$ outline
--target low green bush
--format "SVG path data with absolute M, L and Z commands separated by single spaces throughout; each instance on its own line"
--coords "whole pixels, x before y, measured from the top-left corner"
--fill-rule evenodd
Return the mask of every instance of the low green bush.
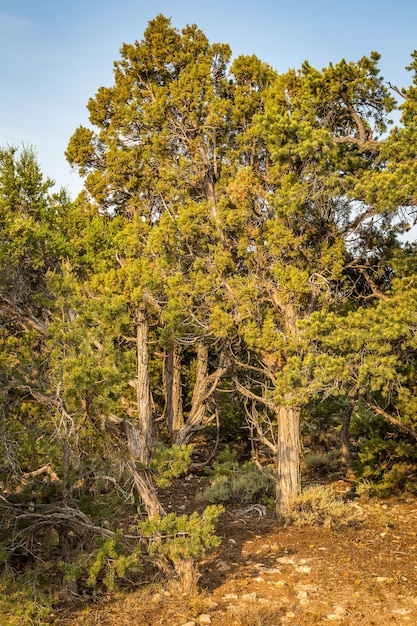
M 300 526 L 321 526 L 334 529 L 346 526 L 354 526 L 361 522 L 362 518 L 362 514 L 359 508 L 351 503 L 346 503 L 340 498 L 336 497 L 333 491 L 330 487 L 322 486 L 316 486 L 312 487 L 308 487 L 293 499 L 291 509 L 284 517 L 285 523 Z

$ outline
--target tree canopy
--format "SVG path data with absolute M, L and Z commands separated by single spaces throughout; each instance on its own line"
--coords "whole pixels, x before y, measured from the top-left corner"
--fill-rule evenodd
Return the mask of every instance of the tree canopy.
M 79 554 L 68 566 L 73 579 L 87 568 L 92 585 L 106 562 L 109 588 L 116 574 L 151 557 L 161 568 L 174 574 L 186 592 L 196 580 L 195 560 L 216 543 L 213 527 L 221 509 L 208 507 L 201 517 L 167 515 L 158 497 L 158 487 L 187 471 L 196 434 L 244 427 L 251 447 L 261 446 L 273 464 L 276 518 L 286 517 L 300 488 L 302 426 L 321 412 L 323 429 L 330 429 L 337 404 L 346 464 L 350 470 L 349 422 L 355 414 L 364 420 L 380 419 L 408 441 L 415 441 L 416 291 L 416 250 L 402 238 L 414 221 L 416 202 L 416 53 L 412 54 L 410 88 L 393 88 L 380 76 L 376 51 L 354 62 L 343 60 L 318 70 L 308 63 L 280 74 L 253 55 L 232 59 L 229 45 L 210 42 L 195 24 L 178 30 L 162 14 L 150 21 L 141 41 L 123 45 L 114 67 L 114 85 L 100 88 L 88 103 L 90 125 L 76 128 L 65 154 L 84 179 L 84 190 L 74 202 L 63 192 L 50 194 L 51 181 L 42 176 L 33 149 L 2 148 L 0 154 L 1 443 L 4 457 L 0 475 L 7 518 L 17 525 L 16 508 L 36 500 L 38 523 L 22 530 L 24 542 L 11 541 L 8 550 L 30 553 L 33 535 L 41 531 L 46 505 L 63 552 Z M 137 525 L 134 534 L 122 531 L 112 509 L 130 501 Z M 79 557 L 86 532 L 96 538 L 89 566 Z M 400 96 L 400 123 L 390 122 Z

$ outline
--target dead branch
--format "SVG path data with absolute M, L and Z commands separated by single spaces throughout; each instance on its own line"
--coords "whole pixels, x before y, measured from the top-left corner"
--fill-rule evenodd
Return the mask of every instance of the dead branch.
M 374 411 L 380 415 L 389 422 L 395 426 L 400 430 L 413 438 L 417 440 L 417 432 L 413 429 L 409 427 L 404 424 L 399 420 L 378 406 L 369 401 L 365 401 L 367 406 Z

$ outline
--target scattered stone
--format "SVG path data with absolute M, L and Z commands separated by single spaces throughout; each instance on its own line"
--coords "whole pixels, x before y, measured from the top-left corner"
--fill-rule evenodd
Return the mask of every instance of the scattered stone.
M 262 583 L 264 582 L 264 578 L 260 577 L 262 576 L 257 576 L 259 577 L 254 578 L 254 581 L 258 583 Z
M 166 597 L 170 597 L 171 595 L 171 594 L 168 590 L 164 590 L 164 592 L 163 592 Z
M 256 600 L 257 599 L 257 595 L 256 592 L 251 592 L 253 593 L 243 594 L 242 596 L 242 600 L 248 602 L 252 602 Z
M 259 571 L 262 573 L 267 574 L 277 574 L 281 573 L 281 570 L 277 568 L 271 568 L 263 567 L 259 567 Z
M 196 622 L 194 621 L 189 621 L 185 623 L 180 626 L 196 626 Z
M 295 587 L 295 589 L 301 591 L 314 592 L 318 590 L 318 588 L 316 585 L 310 584 L 296 584 Z
M 309 604 L 310 600 L 307 591 L 303 590 L 299 590 L 298 592 L 297 590 L 296 596 L 300 603 L 300 604 L 305 606 L 305 605 Z
M 160 593 L 156 593 L 152 596 L 151 601 L 152 603 L 156 604 L 160 602 L 162 598 L 162 595 Z
M 309 574 L 311 571 L 311 567 L 304 565 L 300 565 L 302 566 L 296 566 L 296 568 L 295 568 L 298 573 L 304 573 Z
M 332 613 L 326 616 L 328 620 L 333 621 L 338 621 L 343 619 L 347 614 L 347 610 L 340 606 L 335 606 Z
M 391 610 L 391 613 L 398 615 L 407 615 L 411 613 L 411 609 L 399 608 L 401 609 L 395 609 Z
M 290 611 L 289 611 L 281 618 L 281 622 L 282 624 L 291 623 L 294 619 L 296 616 L 294 612 Z
M 199 624 L 204 625 L 210 624 L 212 623 L 212 619 L 210 615 L 208 614 L 201 614 L 198 618 L 198 622 Z
M 389 581 L 389 578 L 380 576 L 376 577 L 376 582 L 379 583 L 384 583 Z
M 233 593 L 230 594 L 228 594 L 224 595 L 222 599 L 226 601 L 238 600 L 238 595 Z
M 229 538 L 228 540 L 228 544 L 229 543 L 233 545 L 237 545 L 235 544 L 237 543 L 235 539 L 231 538 Z
M 277 558 L 277 562 L 283 564 L 296 565 L 295 560 L 289 557 L 279 557 L 281 558 Z
M 270 604 L 270 600 L 266 598 L 262 597 L 259 597 L 258 600 L 258 602 L 265 605 L 269 605 Z
M 230 570 L 230 566 L 228 564 L 221 560 L 217 560 L 216 563 L 217 569 L 221 572 L 225 572 Z

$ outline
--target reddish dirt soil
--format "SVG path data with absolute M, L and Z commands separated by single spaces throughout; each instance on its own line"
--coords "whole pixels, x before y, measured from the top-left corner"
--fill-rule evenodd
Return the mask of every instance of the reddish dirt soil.
M 141 626 L 197 626 L 201 624 L 216 626 L 275 626 L 289 624 L 296 626 L 333 623 L 343 625 L 384 626 L 390 624 L 417 624 L 417 499 L 413 497 L 358 502 L 366 518 L 361 526 L 337 531 L 314 527 L 284 527 L 277 524 L 272 517 L 260 516 L 256 508 L 249 512 L 240 507 L 228 508 L 219 521 L 218 532 L 222 539 L 220 547 L 210 553 L 200 565 L 200 593 L 192 597 L 175 595 L 168 586 L 156 582 L 146 589 L 89 600 L 81 606 L 78 602 L 63 607 L 55 612 L 54 626 L 72 625 Z M 188 512 L 201 509 L 205 506 L 195 502 L 195 494 L 202 489 L 205 480 L 195 476 L 186 481 L 178 481 L 162 496 L 167 511 Z M 341 480 L 332 486 L 337 490 L 346 486 Z

